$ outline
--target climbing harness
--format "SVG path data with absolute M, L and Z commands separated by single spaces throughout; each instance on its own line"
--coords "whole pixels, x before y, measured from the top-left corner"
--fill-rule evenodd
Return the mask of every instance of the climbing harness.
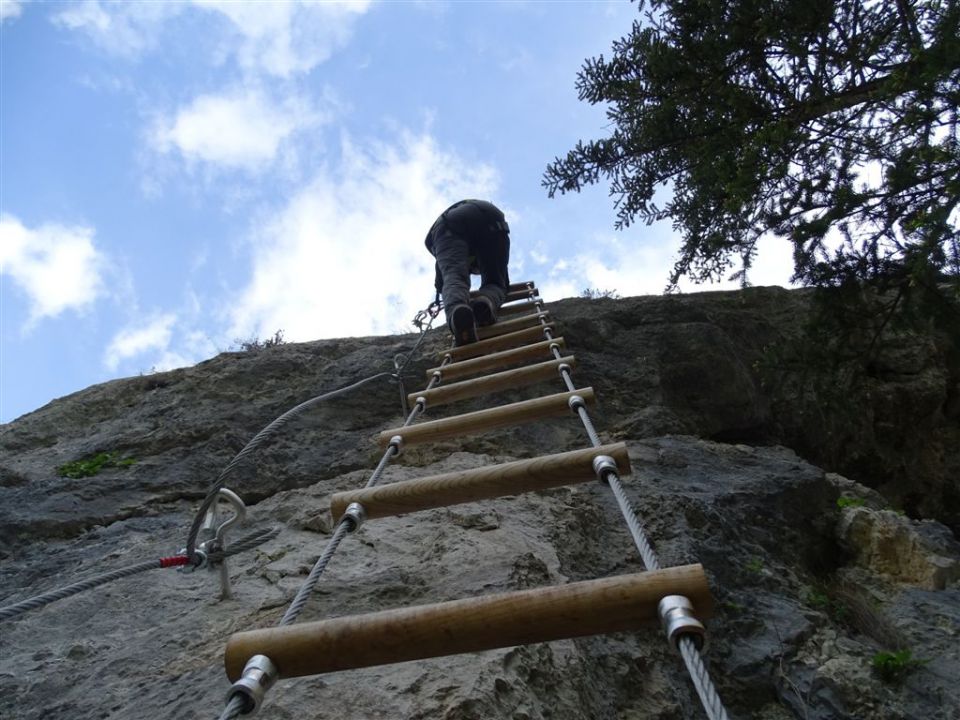
M 592 388 L 576 388 L 572 378 L 575 357 L 562 355 L 563 337 L 554 337 L 553 326 L 533 283 L 512 284 L 506 299 L 526 301 L 501 308 L 501 319 L 533 308 L 534 314 L 501 321 L 480 330 L 478 342 L 444 351 L 440 365 L 427 371 L 429 382 L 423 391 L 406 396 L 414 404 L 402 426 L 379 433 L 383 455 L 363 489 L 333 495 L 330 510 L 337 521 L 334 533 L 276 629 L 255 630 L 233 634 L 223 657 L 229 678 L 233 680 L 220 720 L 228 720 L 257 711 L 276 679 L 606 632 L 635 629 L 639 619 L 659 619 L 669 642 L 679 651 L 709 720 L 727 720 L 727 714 L 700 655 L 706 631 L 695 612 L 709 612 L 712 602 L 701 565 L 662 568 L 643 527 L 620 482 L 621 474 L 631 472 L 625 444 L 602 445 L 587 409 L 595 400 Z M 345 537 L 373 518 L 580 482 L 596 478 L 610 488 L 646 569 L 644 573 L 377 613 L 294 625 L 317 582 Z M 376 487 L 384 468 L 408 444 L 446 439 L 569 412 L 579 416 L 592 448 Z M 427 422 L 413 423 L 428 407 L 540 381 L 559 372 L 567 392 Z M 554 359 L 441 386 L 442 379 L 450 381 L 545 355 Z

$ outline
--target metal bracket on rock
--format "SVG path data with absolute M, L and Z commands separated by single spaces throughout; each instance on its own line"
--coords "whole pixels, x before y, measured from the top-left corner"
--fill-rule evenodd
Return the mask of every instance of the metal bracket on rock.
M 225 488 L 220 488 L 216 499 L 207 511 L 198 536 L 202 540 L 198 545 L 197 553 L 203 557 L 203 561 L 197 565 L 184 567 L 183 571 L 188 572 L 204 566 L 211 570 L 216 566 L 219 570 L 221 586 L 221 600 L 232 598 L 232 593 L 226 557 L 218 561 L 209 561 L 208 559 L 212 553 L 222 552 L 225 546 L 225 536 L 228 530 L 246 521 L 247 509 L 242 499 L 234 492 Z M 220 521 L 220 502 L 226 502 L 234 512 L 226 520 Z

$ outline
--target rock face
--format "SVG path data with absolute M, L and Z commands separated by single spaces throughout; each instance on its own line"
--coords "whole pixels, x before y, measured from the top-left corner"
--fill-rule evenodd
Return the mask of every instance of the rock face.
M 577 362 L 576 382 L 595 387 L 600 403 L 592 414 L 602 439 L 627 441 L 635 471 L 623 482 L 664 566 L 700 562 L 705 566 L 717 604 L 705 658 L 733 718 L 944 718 L 960 717 L 956 678 L 960 676 L 960 550 L 956 541 L 960 472 L 957 373 L 937 341 L 895 349 L 886 371 L 871 379 L 870 399 L 840 437 L 828 436 L 833 409 L 824 403 L 819 418 L 798 412 L 793 388 L 766 383 L 762 366 L 766 350 L 794 333 L 807 301 L 804 293 L 762 288 L 741 292 L 554 303 L 548 307 Z M 218 471 L 268 422 L 308 398 L 391 368 L 393 356 L 413 348 L 415 335 L 286 344 L 253 353 L 226 353 L 192 368 L 97 385 L 0 427 L 0 606 L 126 565 L 175 553 L 184 543 L 193 511 Z M 220 661 L 226 639 L 236 630 L 275 626 L 327 543 L 333 524 L 327 509 L 331 493 L 363 486 L 380 457 L 373 435 L 403 421 L 396 386 L 380 381 L 309 410 L 263 446 L 227 483 L 251 505 L 248 525 L 227 538 L 276 525 L 277 538 L 228 561 L 234 597 L 220 601 L 217 573 L 155 570 L 68 598 L 0 624 L 0 718 L 218 718 L 227 686 Z M 590 484 L 372 521 L 343 541 L 300 619 L 304 621 L 642 571 L 636 550 L 607 487 Z M 655 627 L 638 632 L 564 641 L 282 681 L 272 690 L 260 712 L 265 718 L 629 719 L 705 717 L 680 660 Z M 589 442 L 575 418 L 561 418 L 457 440 L 410 447 L 383 473 L 389 482 L 585 447 Z M 427 420 L 551 392 L 544 384 L 428 411 Z M 446 337 L 434 331 L 409 367 L 408 390 L 418 389 Z M 108 452 L 112 460 L 90 477 L 62 478 L 57 467 Z M 900 654 L 887 672 L 875 656 L 882 651 Z

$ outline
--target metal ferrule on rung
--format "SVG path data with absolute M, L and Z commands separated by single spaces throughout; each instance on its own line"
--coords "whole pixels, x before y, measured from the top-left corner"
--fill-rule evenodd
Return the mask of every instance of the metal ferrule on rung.
M 670 595 L 661 599 L 658 605 L 658 613 L 667 638 L 674 647 L 678 647 L 681 637 L 691 637 L 699 650 L 703 646 L 705 638 L 705 626 L 694 616 L 694 605 L 687 597 L 680 595 Z

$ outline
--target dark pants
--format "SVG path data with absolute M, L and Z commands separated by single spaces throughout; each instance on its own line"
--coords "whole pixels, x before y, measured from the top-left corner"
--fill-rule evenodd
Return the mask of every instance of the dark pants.
M 433 237 L 433 249 L 439 270 L 443 279 L 442 297 L 449 321 L 451 309 L 460 304 L 469 304 L 470 276 L 473 257 L 481 278 L 479 292 L 490 300 L 497 310 L 503 302 L 508 284 L 509 237 L 507 233 L 490 229 L 490 222 L 487 216 L 470 204 L 450 210 Z

